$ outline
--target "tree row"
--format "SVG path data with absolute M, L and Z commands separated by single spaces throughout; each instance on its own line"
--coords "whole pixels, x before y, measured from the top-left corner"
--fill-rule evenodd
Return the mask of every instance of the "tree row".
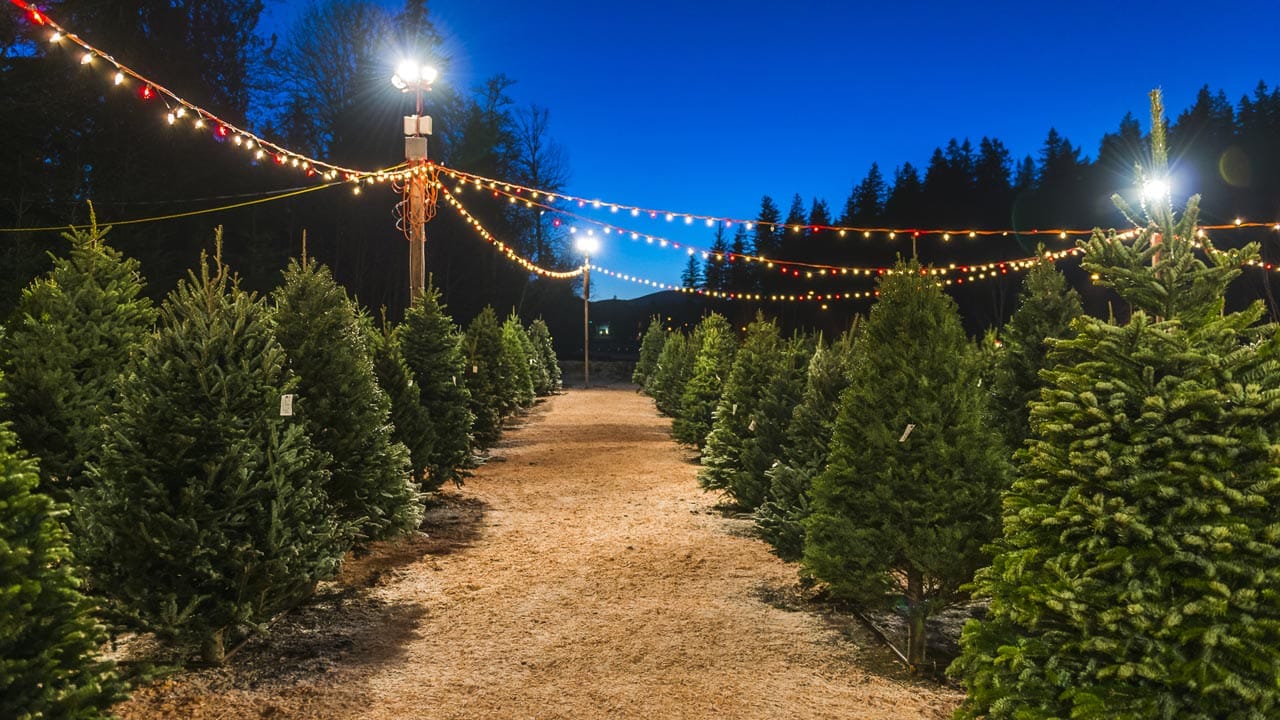
M 500 436 L 504 421 L 560 387 L 559 371 L 545 323 L 536 319 L 526 328 L 514 313 L 501 323 L 488 307 L 463 331 L 454 324 L 432 287 L 413 304 L 402 324 L 377 327 L 336 282 L 327 268 L 307 258 L 292 261 L 269 296 L 246 291 L 218 252 L 206 256 L 157 307 L 145 297 L 138 263 L 106 244 L 97 225 L 68 235 L 71 251 L 28 287 L 0 340 L 0 671 L 0 715 L 7 717 L 98 717 L 123 693 L 127 679 L 98 657 L 109 624 L 113 635 L 127 630 L 153 633 L 178 651 L 218 664 L 233 647 L 312 594 L 318 583 L 334 576 L 347 553 L 418 530 L 429 494 L 463 478 Z

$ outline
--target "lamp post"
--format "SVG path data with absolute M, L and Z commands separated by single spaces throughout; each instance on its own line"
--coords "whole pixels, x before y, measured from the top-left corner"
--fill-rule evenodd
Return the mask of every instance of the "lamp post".
M 583 253 L 584 259 L 583 265 L 584 331 L 584 389 L 589 389 L 589 290 L 590 256 L 599 249 L 599 241 L 593 233 L 589 232 L 578 237 L 576 244 L 577 249 Z
M 430 116 L 423 115 L 423 91 L 429 91 L 438 74 L 435 68 L 412 61 L 403 61 L 391 78 L 392 84 L 403 92 L 415 91 L 416 95 L 416 111 L 414 115 L 404 117 L 405 157 L 412 170 L 407 190 L 409 202 L 409 211 L 407 223 L 410 232 L 409 241 L 409 286 L 411 303 L 425 291 L 425 224 L 427 219 L 426 196 L 427 174 L 422 171 L 427 161 L 427 137 L 432 133 L 432 121 Z

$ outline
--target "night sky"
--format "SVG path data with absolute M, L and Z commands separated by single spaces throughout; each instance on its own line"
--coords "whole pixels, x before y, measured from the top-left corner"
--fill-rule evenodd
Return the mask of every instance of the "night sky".
M 429 7 L 453 57 L 440 82 L 468 89 L 501 72 L 519 81 L 510 92 L 520 106 L 532 102 L 550 109 L 552 135 L 567 148 L 571 172 L 567 193 L 619 203 L 721 217 L 753 218 L 763 194 L 770 194 L 785 213 L 794 193 L 826 200 L 837 218 L 850 191 L 875 160 L 890 181 L 894 167 L 908 160 L 923 172 L 932 150 L 952 137 L 977 141 L 984 135 L 1002 139 L 1015 158 L 1037 155 L 1051 126 L 1092 157 L 1104 132 L 1115 131 L 1127 111 L 1148 128 L 1147 92 L 1161 86 L 1171 117 L 1189 106 L 1201 85 L 1224 90 L 1233 105 L 1260 81 L 1280 83 L 1280 68 L 1273 38 L 1280 16 L 1280 4 L 1259 0 L 1225 3 L 1006 2 L 956 3 L 899 1 L 880 3 L 652 0 L 640 3 L 433 1 Z M 686 258 L 678 253 L 610 236 L 596 259 L 604 267 L 676 284 Z M 713 234 L 705 225 L 617 216 L 600 216 L 638 231 L 708 248 Z M 608 278 L 593 279 L 593 298 L 639 296 L 652 289 Z M 305 3 L 268 1 L 269 22 L 283 23 Z M 1175 198 L 1196 191 L 1175 187 Z

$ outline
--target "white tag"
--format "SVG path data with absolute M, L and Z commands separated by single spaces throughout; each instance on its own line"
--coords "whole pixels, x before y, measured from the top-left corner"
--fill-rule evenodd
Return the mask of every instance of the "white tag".
M 457 382 L 456 375 L 452 376 L 451 375 L 453 385 L 457 386 Z
M 732 406 L 731 415 L 736 415 L 738 404 L 734 403 Z
M 756 421 L 752 418 L 748 426 L 748 431 L 754 432 L 756 428 Z
M 280 400 L 279 415 L 283 417 L 292 416 L 293 414 L 293 406 L 294 394 L 282 394 Z
M 980 387 L 982 386 L 982 380 L 983 380 L 980 376 L 977 381 L 977 386 Z
M 478 374 L 478 365 L 473 365 L 472 368 L 472 373 L 474 374 Z
M 899 439 L 899 443 L 905 442 L 908 437 L 914 429 L 915 425 L 908 423 L 905 428 L 904 431 Z

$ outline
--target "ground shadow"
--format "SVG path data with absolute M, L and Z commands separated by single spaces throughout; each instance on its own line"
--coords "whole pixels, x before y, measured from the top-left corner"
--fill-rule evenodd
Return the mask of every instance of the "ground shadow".
M 475 497 L 449 491 L 432 494 L 419 532 L 399 539 L 375 543 L 361 553 L 350 556 L 336 579 L 322 583 L 308 600 L 273 620 L 267 631 L 254 636 L 231 650 L 224 665 L 213 667 L 190 664 L 180 673 L 168 676 L 162 687 L 141 688 L 137 696 L 163 695 L 166 702 L 182 705 L 183 698 L 195 703 L 198 698 L 230 690 L 283 689 L 320 683 L 331 673 L 341 670 L 345 680 L 367 677 L 382 668 L 403 661 L 408 644 L 418 637 L 418 627 L 430 611 L 426 604 L 404 601 L 389 601 L 379 596 L 376 588 L 396 581 L 400 574 L 413 572 L 410 565 L 465 550 L 480 538 L 489 504 Z M 140 643 L 131 663 L 173 665 L 181 660 L 173 648 Z

